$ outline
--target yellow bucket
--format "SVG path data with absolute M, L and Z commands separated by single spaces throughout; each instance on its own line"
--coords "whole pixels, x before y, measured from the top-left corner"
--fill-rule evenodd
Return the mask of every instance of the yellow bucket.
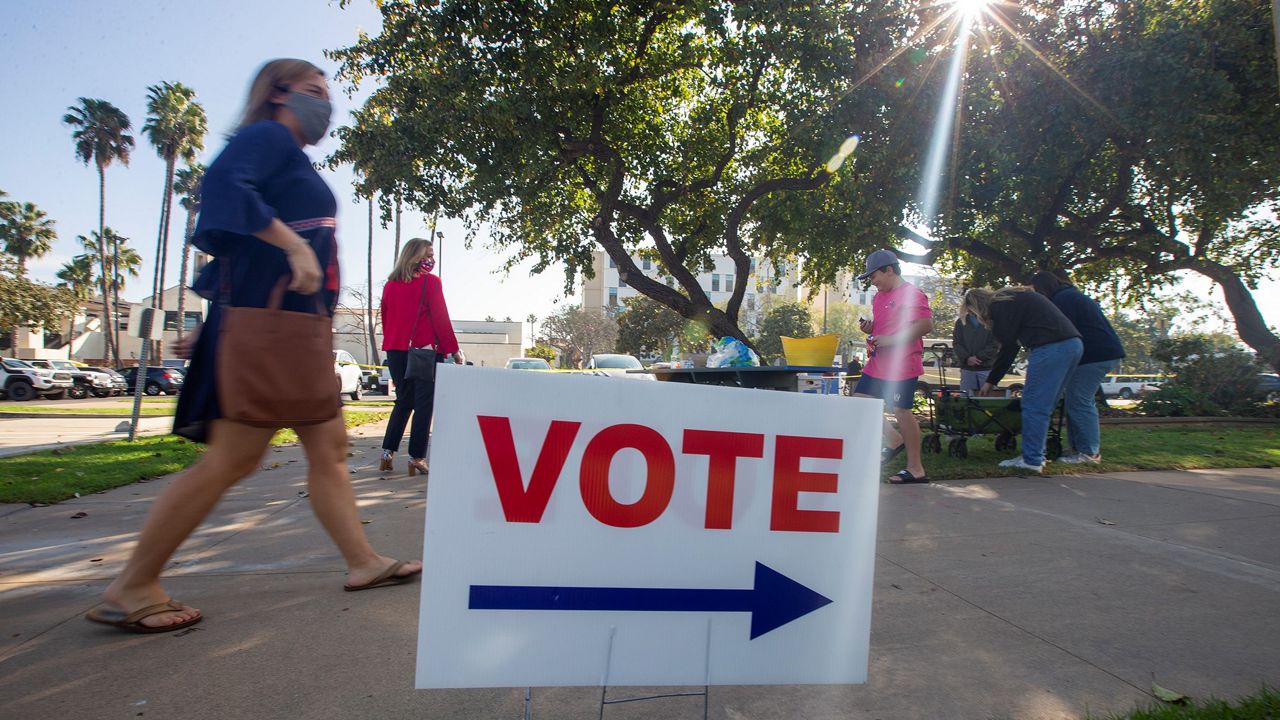
M 840 335 L 836 334 L 828 334 L 809 338 L 793 338 L 784 336 L 780 337 L 787 365 L 798 366 L 831 366 L 837 349 Z

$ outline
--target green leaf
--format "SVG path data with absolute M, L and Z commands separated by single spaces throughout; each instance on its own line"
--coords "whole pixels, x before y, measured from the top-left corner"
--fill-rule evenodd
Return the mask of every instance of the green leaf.
M 1190 699 L 1188 696 L 1163 687 L 1153 681 L 1152 684 L 1152 691 L 1155 697 L 1162 701 L 1173 704 L 1186 704 Z

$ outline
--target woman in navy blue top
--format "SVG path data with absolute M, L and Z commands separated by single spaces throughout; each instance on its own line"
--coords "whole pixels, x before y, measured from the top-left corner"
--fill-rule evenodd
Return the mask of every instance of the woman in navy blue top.
M 104 592 L 104 604 L 86 615 L 89 620 L 132 632 L 166 632 L 191 625 L 203 619 L 199 611 L 167 596 L 158 576 L 170 557 L 216 504 L 227 489 L 258 467 L 276 429 L 247 426 L 219 417 L 216 366 L 222 305 L 264 307 L 273 286 L 286 274 L 292 278 L 282 306 L 289 310 L 332 313 L 339 287 L 335 230 L 336 201 L 302 149 L 326 136 L 331 109 L 325 74 L 309 62 L 285 59 L 268 62 L 254 79 L 240 126 L 203 178 L 200 216 L 193 242 L 214 257 L 193 285 L 197 291 L 214 302 L 195 343 L 176 348 L 192 358 L 175 419 L 175 433 L 209 445 L 199 461 L 173 481 L 152 505 L 138 542 L 124 570 Z M 328 422 L 295 428 L 308 456 L 308 487 L 313 510 L 343 556 L 347 567 L 345 590 L 361 590 L 408 582 L 421 573 L 421 562 L 402 562 L 377 554 L 367 540 L 357 511 L 346 462 L 347 434 L 340 413 Z M 235 361 L 247 363 L 287 362 L 287 357 L 244 357 Z M 319 309 L 313 295 L 323 293 Z
M 1039 271 L 1032 276 L 1031 283 L 1038 293 L 1048 298 L 1072 323 L 1080 333 L 1083 344 L 1083 354 L 1076 368 L 1068 378 L 1064 390 L 1064 407 L 1066 412 L 1071 451 L 1059 458 L 1059 462 L 1071 464 L 1096 464 L 1101 462 L 1099 417 L 1095 397 L 1106 375 L 1115 371 L 1119 360 L 1126 356 L 1121 341 L 1096 301 L 1048 271 Z

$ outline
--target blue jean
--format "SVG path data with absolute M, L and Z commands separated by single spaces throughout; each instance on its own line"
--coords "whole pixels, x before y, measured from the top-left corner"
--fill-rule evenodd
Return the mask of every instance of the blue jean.
M 1032 348 L 1028 354 L 1028 368 L 1021 401 L 1023 461 L 1031 465 L 1041 465 L 1044 461 L 1044 450 L 1052 414 L 1069 376 L 1075 369 L 1083 351 L 1082 341 L 1077 337 Z
M 990 371 L 989 369 L 974 370 L 965 368 L 960 369 L 961 378 L 959 388 L 960 391 L 966 391 L 972 394 L 979 390 L 986 381 Z
M 1097 455 L 1100 451 L 1100 440 L 1099 419 L 1095 396 L 1105 376 L 1117 367 L 1118 361 L 1114 360 L 1098 362 L 1078 365 L 1067 379 L 1064 391 L 1064 399 L 1068 430 L 1071 446 L 1078 452 L 1090 455 Z

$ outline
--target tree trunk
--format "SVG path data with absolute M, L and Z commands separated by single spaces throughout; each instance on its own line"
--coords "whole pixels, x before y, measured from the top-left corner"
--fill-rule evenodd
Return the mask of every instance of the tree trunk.
M 74 349 L 74 340 L 76 339 L 75 326 L 76 317 L 78 314 L 78 304 L 77 309 L 74 313 L 73 311 L 69 321 L 68 336 L 69 339 L 65 342 L 68 348 L 68 355 L 69 359 L 73 359 Z
M 187 210 L 187 217 L 181 254 L 178 308 L 178 319 L 177 334 L 178 340 L 182 340 L 185 334 L 185 292 L 187 285 L 187 281 L 190 252 L 190 242 L 194 231 L 196 214 L 193 210 Z
M 1226 266 L 1206 260 L 1199 260 L 1187 266 L 1214 281 L 1222 288 L 1228 308 L 1235 322 L 1237 333 L 1243 342 L 1256 351 L 1261 359 L 1276 371 L 1280 373 L 1280 340 L 1268 327 L 1258 308 L 1254 297 L 1236 272 Z
M 105 237 L 105 176 L 103 164 L 98 163 L 100 194 L 100 201 L 98 247 L 100 266 L 100 285 L 103 309 L 101 330 L 103 334 L 105 356 L 109 363 L 119 366 L 120 360 L 118 349 L 114 344 L 112 312 L 108 290 L 109 276 L 107 270 L 107 259 Z
M 164 339 L 164 288 L 166 272 L 169 268 L 169 224 L 173 219 L 173 173 L 174 157 L 165 162 L 164 185 L 164 228 L 161 232 L 160 251 L 160 299 L 159 303 L 160 317 L 160 337 Z M 164 340 L 157 340 L 155 353 L 156 365 L 164 365 Z M 178 318 L 178 325 L 182 324 L 182 318 Z
M 368 332 L 369 352 L 367 356 L 375 366 L 381 364 L 377 346 L 376 333 L 376 325 L 374 321 L 373 298 L 373 281 L 372 271 L 374 247 L 373 216 L 373 197 L 371 195 L 369 203 L 368 240 L 367 273 L 367 283 L 366 302 L 367 316 L 366 325 Z
M 174 160 L 166 157 L 165 177 L 160 214 L 156 251 L 156 264 L 153 275 L 153 289 L 151 307 L 161 314 L 161 338 L 163 335 L 163 317 L 164 303 L 163 298 L 168 229 L 171 200 L 171 188 Z M 150 352 L 157 365 L 162 365 L 162 342 L 160 337 L 150 341 L 152 344 Z
M 118 313 L 119 305 L 119 288 L 121 281 L 119 263 L 119 235 L 113 233 L 112 276 L 111 280 L 112 292 L 112 307 L 113 313 Z M 119 362 L 121 354 L 120 333 L 119 333 L 118 321 L 113 324 L 113 334 L 117 359 Z
M 397 261 L 400 252 L 401 242 L 401 223 L 402 199 L 398 194 L 396 198 L 395 215 L 395 230 L 393 263 Z

